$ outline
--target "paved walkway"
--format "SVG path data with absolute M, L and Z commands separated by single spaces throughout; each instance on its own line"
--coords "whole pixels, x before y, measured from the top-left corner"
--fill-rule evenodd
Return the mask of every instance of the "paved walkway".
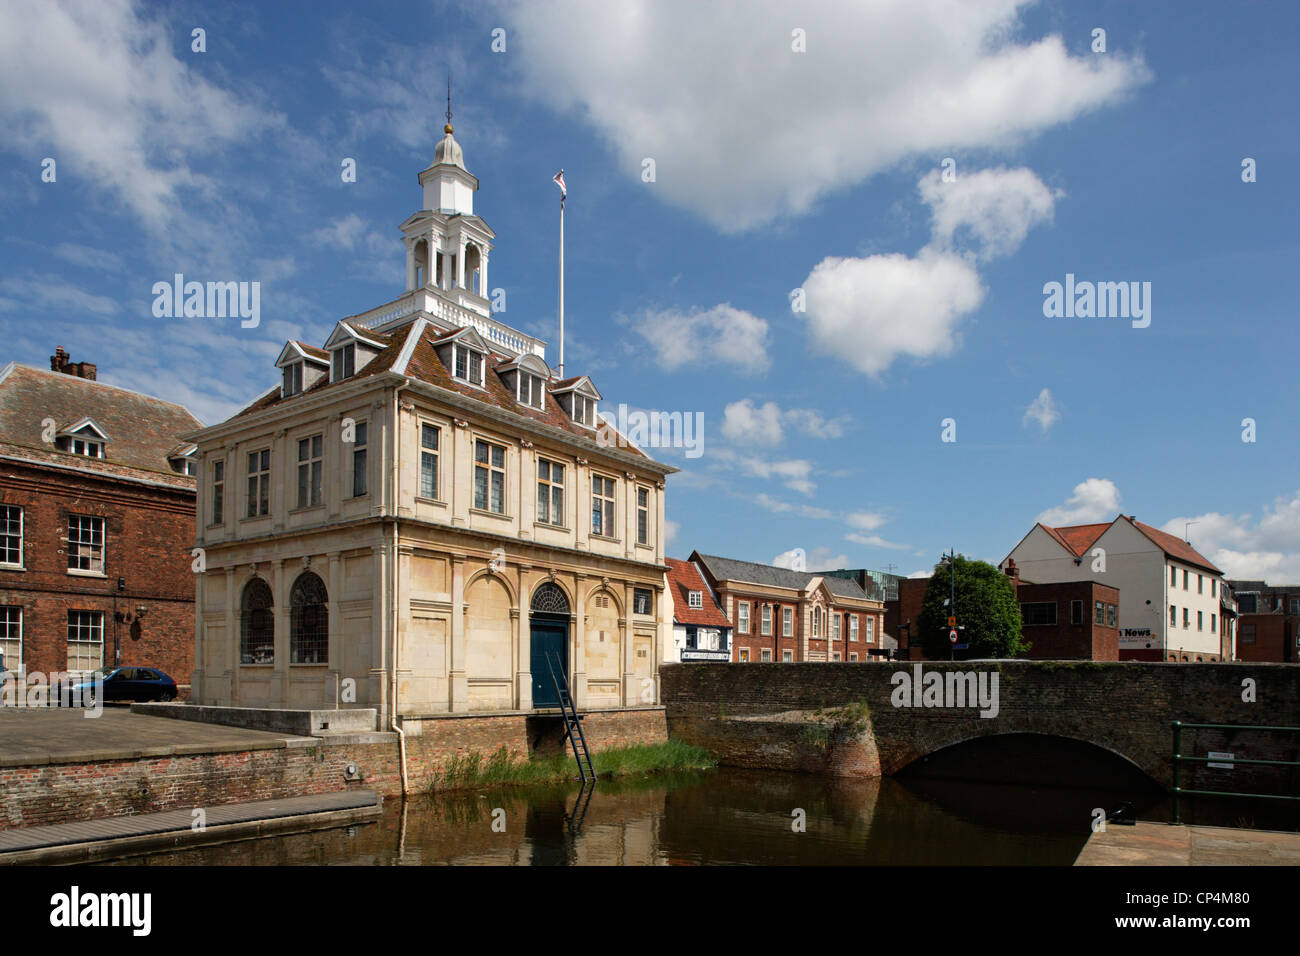
M 1106 831 L 1092 834 L 1075 862 L 1075 866 L 1138 866 L 1269 865 L 1300 866 L 1300 833 L 1251 830 L 1138 822 L 1135 826 L 1108 825 Z
M 89 717 L 92 711 L 74 708 L 36 708 L 0 707 L 0 767 L 82 762 L 182 754 L 217 753 L 280 748 L 318 743 L 316 739 L 132 713 L 126 706 L 106 705 L 98 717 Z
M 204 828 L 194 829 L 195 814 L 191 808 L 82 822 L 0 831 L 0 865 L 40 863 L 99 859 L 147 850 L 217 842 L 275 832 L 338 826 L 380 815 L 382 801 L 373 790 L 352 790 L 325 794 L 216 806 L 204 808 Z

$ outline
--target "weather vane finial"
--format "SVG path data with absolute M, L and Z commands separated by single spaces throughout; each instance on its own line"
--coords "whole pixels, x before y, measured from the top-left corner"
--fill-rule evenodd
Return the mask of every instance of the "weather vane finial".
M 446 123 L 445 132 L 449 133 L 453 132 L 451 122 L 452 118 L 451 103 L 451 80 L 450 73 L 448 73 L 447 84 L 447 100 Z

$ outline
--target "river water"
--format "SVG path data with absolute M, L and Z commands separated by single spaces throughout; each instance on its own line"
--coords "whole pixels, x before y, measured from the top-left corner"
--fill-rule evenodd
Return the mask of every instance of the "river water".
M 790 773 L 723 769 L 599 783 L 584 790 L 574 785 L 519 788 L 386 800 L 382 820 L 350 827 L 258 839 L 120 860 L 137 865 L 411 865 L 450 864 L 523 865 L 807 864 L 824 865 L 1070 865 L 1090 835 L 1093 808 L 1117 805 L 1115 792 L 936 779 L 848 780 Z

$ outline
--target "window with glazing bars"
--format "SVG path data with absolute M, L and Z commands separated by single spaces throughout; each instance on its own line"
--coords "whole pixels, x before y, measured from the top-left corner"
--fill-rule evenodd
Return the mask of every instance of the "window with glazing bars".
M 104 519 L 100 517 L 73 515 L 69 515 L 68 545 L 67 550 L 67 569 L 103 573 L 105 565 L 104 546 Z
M 475 441 L 474 508 L 500 514 L 504 514 L 504 484 L 505 480 L 504 461 L 504 453 L 505 449 L 501 446 L 482 441 Z
M 325 586 L 319 577 L 310 571 L 299 576 L 291 589 L 290 612 L 290 662 L 294 664 L 328 664 L 328 600 Z
M 564 492 L 565 468 L 563 464 L 538 458 L 537 504 L 537 520 L 542 523 L 560 526 L 564 526 Z
M 423 423 L 421 430 L 420 487 L 419 497 L 431 499 L 438 499 L 438 466 L 439 428 Z
M 610 537 L 615 537 L 614 509 L 615 503 L 615 484 L 613 479 L 593 474 L 592 481 L 592 534 Z

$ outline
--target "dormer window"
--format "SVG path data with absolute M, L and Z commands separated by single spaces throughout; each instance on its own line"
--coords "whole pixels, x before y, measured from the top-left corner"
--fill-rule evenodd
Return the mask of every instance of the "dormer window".
M 454 347 L 454 376 L 471 384 L 482 387 L 484 383 L 484 354 L 457 343 Z
M 505 386 L 515 393 L 516 401 L 521 405 L 538 410 L 545 410 L 547 387 L 552 377 L 550 369 L 540 357 L 532 354 L 523 353 L 511 361 L 498 364 L 496 370 Z
M 297 362 L 284 366 L 283 371 L 282 397 L 287 398 L 302 392 L 303 388 L 303 362 Z
M 174 472 L 185 475 L 197 475 L 198 469 L 197 446 L 192 444 L 186 445 L 182 444 L 173 449 L 168 456 L 169 464 Z
M 63 451 L 95 458 L 104 458 L 107 436 L 90 419 L 82 419 L 56 435 L 55 447 Z
M 521 371 L 518 374 L 518 387 L 517 400 L 522 404 L 539 409 L 544 409 L 544 380 L 539 376 L 531 375 Z
M 702 609 L 702 591 L 696 590 L 692 590 L 688 592 L 688 606 L 693 609 Z
M 594 427 L 596 403 L 586 396 L 573 392 L 571 396 L 571 416 L 576 423 L 589 427 Z
M 287 398 L 300 394 L 316 385 L 319 381 L 330 373 L 330 354 L 322 349 L 315 348 L 304 343 L 291 340 L 285 344 L 276 362 L 276 366 L 282 369 L 282 383 L 281 398 Z
M 331 382 L 337 382 L 352 376 L 355 372 L 356 345 L 350 342 L 335 349 L 332 353 L 332 371 Z
M 64 436 L 59 447 L 63 450 L 76 454 L 99 458 L 104 458 L 104 443 L 97 441 L 68 436 Z
M 569 414 L 572 421 L 577 424 L 589 428 L 595 428 L 597 424 L 597 402 L 603 398 L 589 378 L 585 376 L 560 381 L 552 389 L 557 399 Z

